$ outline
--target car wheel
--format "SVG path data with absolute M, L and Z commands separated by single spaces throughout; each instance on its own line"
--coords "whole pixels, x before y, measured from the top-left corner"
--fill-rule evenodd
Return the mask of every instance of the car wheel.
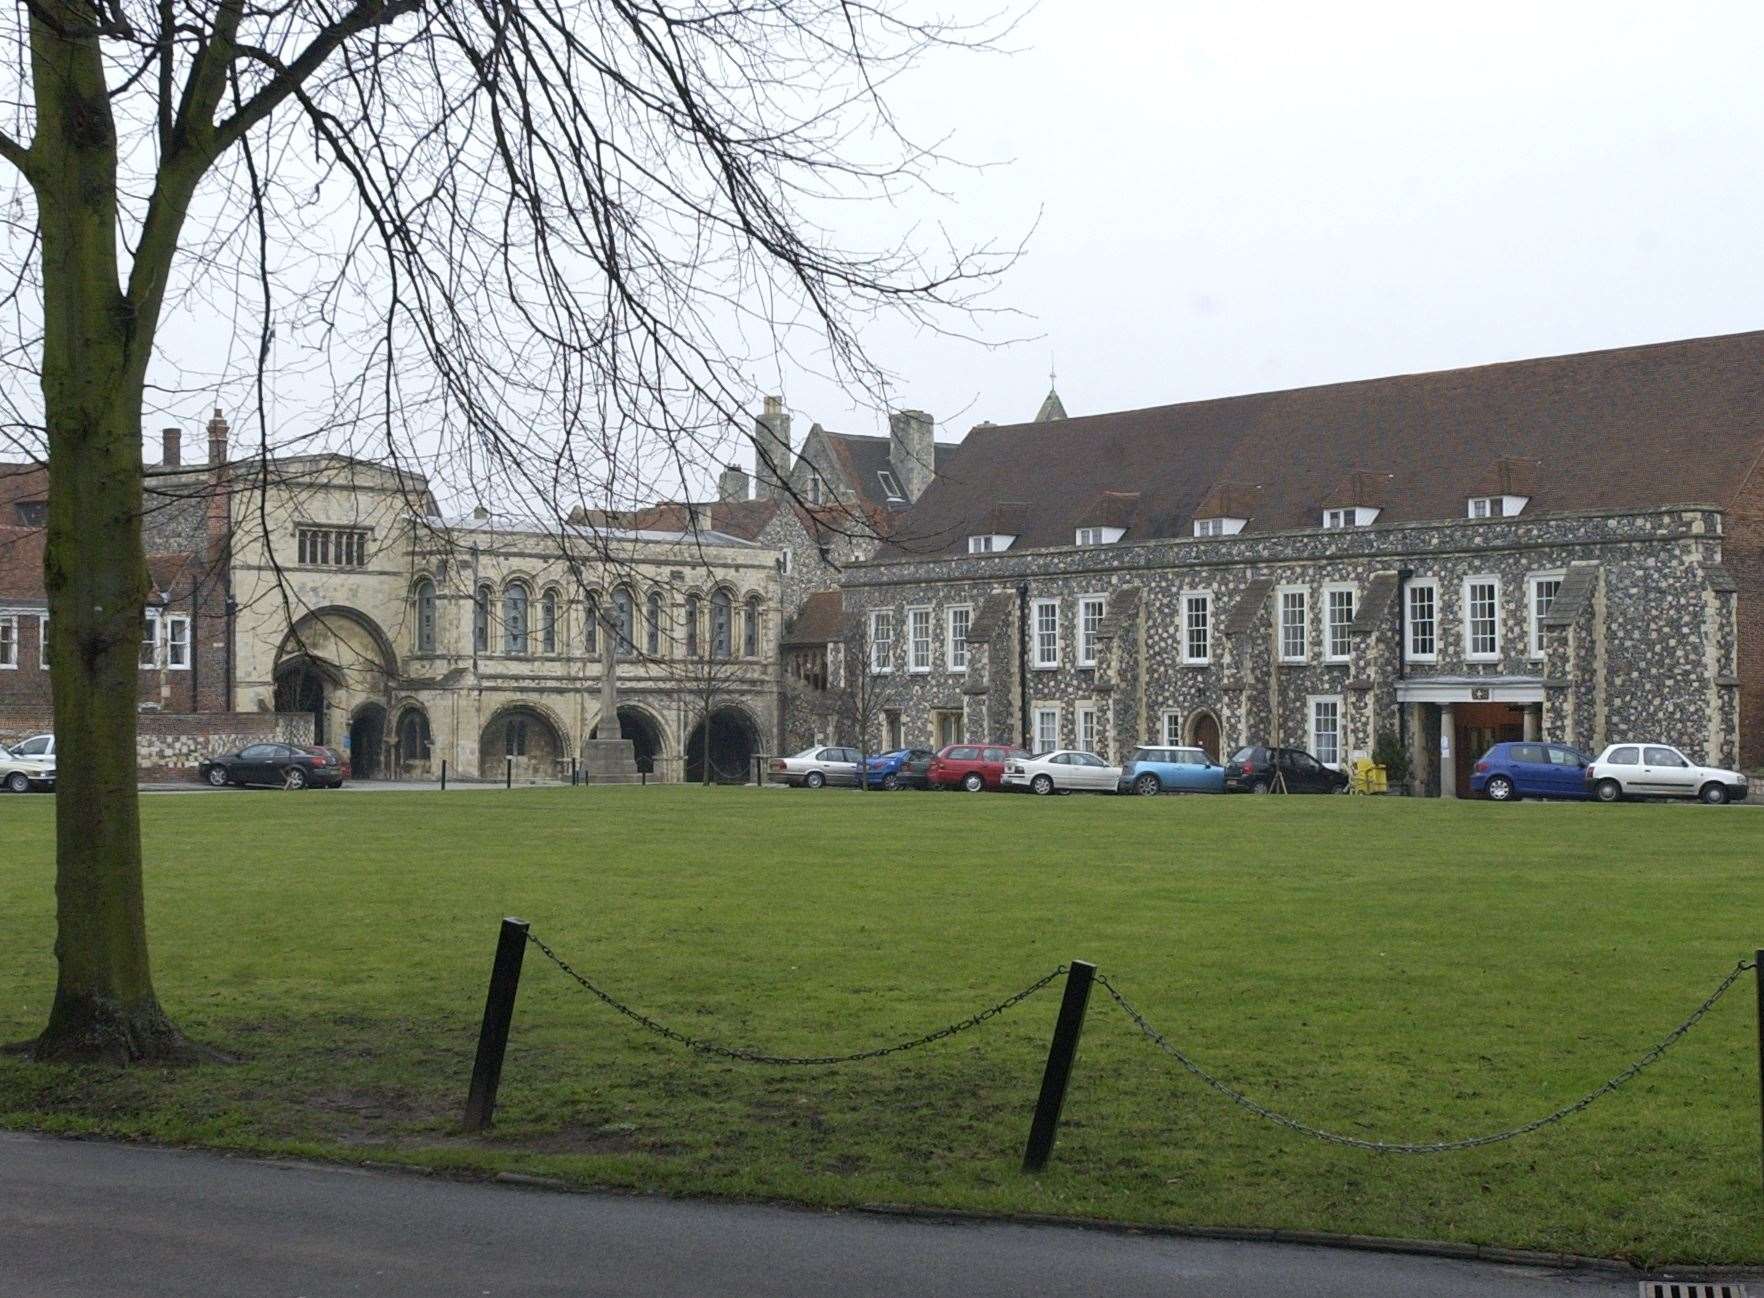
M 961 785 L 963 789 L 971 793 L 977 793 L 984 790 L 984 779 L 978 772 L 971 772 L 963 778 Z
M 901 781 L 897 774 L 890 773 L 884 776 L 882 783 L 882 788 L 887 791 L 896 791 L 901 788 Z
M 1054 783 L 1051 777 L 1045 774 L 1039 774 L 1031 781 L 1031 791 L 1037 795 L 1046 796 L 1054 792 Z
M 289 768 L 285 776 L 285 787 L 290 790 L 302 790 L 307 786 L 308 778 L 303 768 L 297 766 Z
M 1506 777 L 1497 775 L 1488 779 L 1486 786 L 1486 792 L 1488 799 L 1496 801 L 1506 801 L 1512 799 L 1514 790 L 1511 781 Z
M 804 779 L 804 786 L 811 789 L 820 789 L 825 785 L 826 781 L 824 774 L 818 771 L 814 771 L 807 774 Z
M 1249 791 L 1253 794 L 1267 794 L 1271 791 L 1270 786 L 1266 781 L 1256 781 L 1251 786 Z
M 6 786 L 14 794 L 23 794 L 29 791 L 30 783 L 29 778 L 21 772 L 15 772 L 7 777 Z
M 1728 801 L 1728 791 L 1724 785 L 1711 782 L 1701 789 L 1699 795 L 1701 801 L 1708 805 L 1722 805 Z
M 1618 782 L 1613 779 L 1602 779 L 1595 787 L 1595 796 L 1600 802 L 1613 803 L 1621 799 L 1622 791 Z
M 1134 793 L 1145 796 L 1158 795 L 1162 790 L 1161 782 L 1156 774 L 1146 773 L 1136 778 L 1132 786 Z
M 226 768 L 219 766 L 213 766 L 208 771 L 206 777 L 207 781 L 211 786 L 219 788 L 226 786 L 230 783 Z

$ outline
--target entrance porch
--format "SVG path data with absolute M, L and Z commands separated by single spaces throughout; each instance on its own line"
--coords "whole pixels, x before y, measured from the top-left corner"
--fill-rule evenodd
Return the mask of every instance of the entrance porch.
M 1542 739 L 1544 691 L 1541 677 L 1479 677 L 1432 678 L 1398 682 L 1396 695 L 1402 709 L 1411 759 L 1411 778 L 1419 795 L 1467 799 L 1474 763 L 1496 742 Z

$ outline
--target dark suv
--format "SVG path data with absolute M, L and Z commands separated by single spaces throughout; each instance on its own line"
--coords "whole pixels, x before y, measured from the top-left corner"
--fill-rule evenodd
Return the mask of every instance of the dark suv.
M 1309 753 L 1299 749 L 1252 745 L 1239 749 L 1224 766 L 1224 788 L 1226 792 L 1267 793 L 1281 791 L 1292 793 L 1337 793 L 1345 790 L 1349 783 L 1348 775 L 1323 764 Z

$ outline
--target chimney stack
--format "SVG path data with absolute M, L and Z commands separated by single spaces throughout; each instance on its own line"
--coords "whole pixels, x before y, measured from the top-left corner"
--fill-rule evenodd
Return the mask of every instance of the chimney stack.
M 756 449 L 756 494 L 761 498 L 782 498 L 786 496 L 783 485 L 791 469 L 790 415 L 785 411 L 780 396 L 770 395 L 764 399 L 764 413 L 756 418 L 753 436 Z
M 718 499 L 722 501 L 743 501 L 749 499 L 749 477 L 739 465 L 728 463 L 718 477 Z
M 918 410 L 902 410 L 890 415 L 890 461 L 895 475 L 908 501 L 916 502 L 935 477 L 935 456 L 934 421 L 931 415 Z
M 181 466 L 181 430 L 175 426 L 162 429 L 162 467 L 177 468 Z
M 229 457 L 229 435 L 230 427 L 221 410 L 218 406 L 207 425 L 210 465 L 220 465 L 226 463 Z

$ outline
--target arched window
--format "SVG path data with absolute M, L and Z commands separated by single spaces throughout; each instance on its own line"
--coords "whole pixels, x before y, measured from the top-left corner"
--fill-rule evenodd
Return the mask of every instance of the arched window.
M 599 599 L 597 595 L 591 593 L 587 596 L 584 629 L 584 653 L 591 657 L 598 656 L 600 643 L 600 614 Z
M 760 601 L 757 596 L 750 596 L 746 602 L 743 635 L 743 654 L 747 657 L 757 657 L 759 652 Z
M 699 653 L 699 628 L 700 600 L 695 594 L 686 598 L 684 615 L 685 623 L 685 651 L 688 658 L 696 658 Z
M 526 718 L 517 716 L 509 719 L 505 725 L 505 755 L 510 758 L 526 756 L 528 747 L 528 723 Z
M 557 652 L 557 634 L 558 596 L 556 590 L 547 590 L 542 597 L 541 628 L 541 651 L 546 654 L 553 654 Z
M 526 655 L 529 650 L 528 616 L 529 608 L 529 596 L 526 586 L 515 581 L 505 588 L 503 599 L 503 609 L 505 652 L 511 655 Z
M 417 708 L 409 708 L 400 717 L 398 732 L 398 754 L 400 762 L 418 762 L 430 760 L 432 747 L 430 726 L 427 714 Z
M 714 658 L 729 658 L 733 651 L 732 628 L 732 601 L 727 590 L 716 590 L 711 598 L 711 653 Z
M 662 598 L 660 592 L 651 592 L 646 601 L 645 631 L 646 651 L 652 658 L 661 654 L 661 636 Z
M 477 590 L 474 601 L 473 626 L 474 646 L 475 652 L 484 653 L 489 652 L 489 617 L 492 594 L 491 589 L 488 585 L 480 585 Z
M 419 582 L 416 591 L 416 648 L 418 653 L 427 654 L 436 652 L 436 594 L 433 582 L 425 578 Z
M 622 656 L 633 651 L 635 623 L 633 597 L 628 589 L 620 587 L 613 594 L 613 618 L 615 633 L 615 652 Z

